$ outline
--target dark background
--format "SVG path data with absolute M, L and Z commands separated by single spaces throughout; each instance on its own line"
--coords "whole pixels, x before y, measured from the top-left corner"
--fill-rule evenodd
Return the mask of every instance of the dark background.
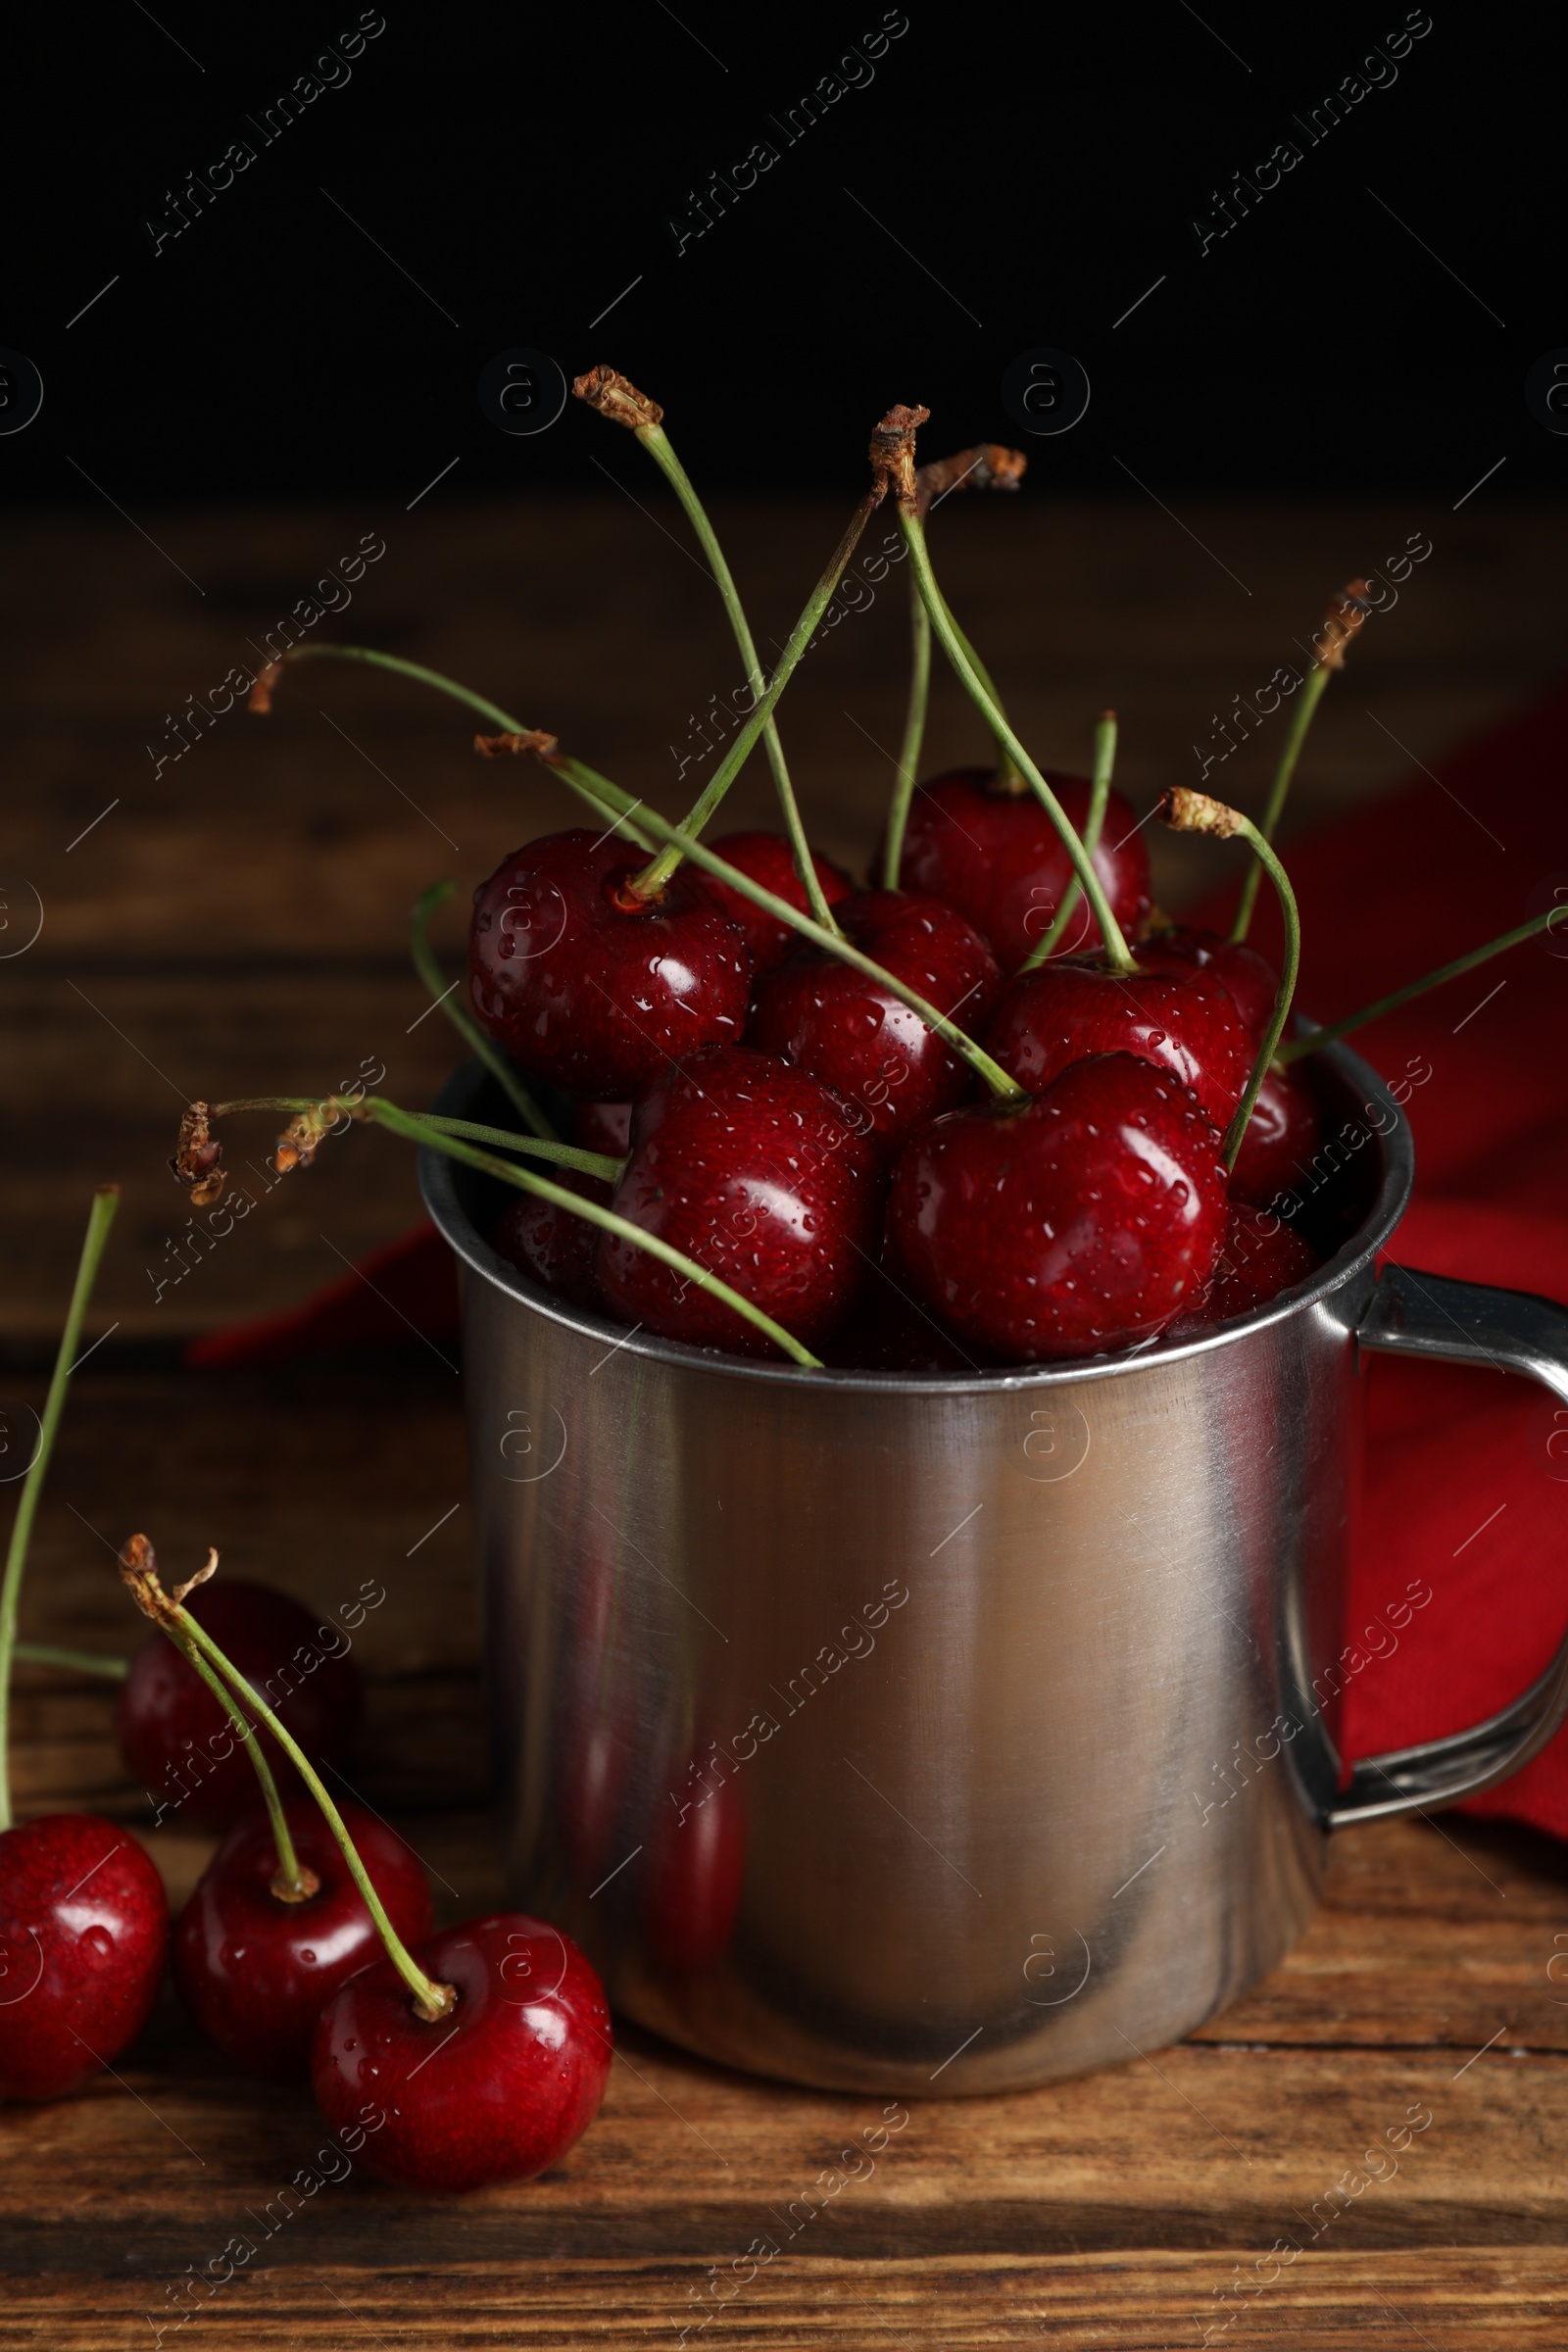
M 1075 352 L 1095 386 L 1083 423 L 1031 449 L 1037 476 L 1070 491 L 1199 488 L 1241 494 L 1433 485 L 1454 499 L 1502 457 L 1501 492 L 1559 484 L 1568 447 L 1530 419 L 1522 387 L 1531 361 L 1568 339 L 1562 296 L 1561 32 L 1551 16 L 1434 6 L 1391 86 L 1375 89 L 1203 258 L 1188 225 L 1238 169 L 1250 172 L 1306 109 L 1407 20 L 1397 2 L 1315 13 L 1170 0 L 1159 8 L 980 12 L 910 1 L 907 31 L 752 189 L 678 256 L 666 222 L 768 126 L 883 18 L 877 5 L 739 15 L 704 0 L 615 8 L 385 7 L 385 28 L 269 148 L 245 125 L 360 19 L 355 5 L 244 12 L 128 4 L 79 17 L 57 11 L 13 77 L 4 175 L 7 265 L 0 341 L 30 356 L 47 385 L 38 421 L 0 445 L 0 483 L 24 501 L 136 499 L 278 498 L 382 487 L 409 500 L 455 457 L 452 491 L 603 485 L 604 430 L 575 407 L 537 438 L 504 437 L 478 411 L 477 372 L 504 346 L 542 348 L 570 372 L 609 359 L 662 398 L 686 460 L 709 482 L 856 487 L 867 427 L 894 399 L 931 405 L 928 452 L 1018 433 L 999 398 L 1005 364 L 1040 344 Z M 155 257 L 143 223 L 240 136 L 258 159 Z

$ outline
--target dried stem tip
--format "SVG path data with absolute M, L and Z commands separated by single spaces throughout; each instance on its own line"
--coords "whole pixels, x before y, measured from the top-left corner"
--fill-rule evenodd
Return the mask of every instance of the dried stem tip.
M 532 752 L 548 761 L 558 750 L 558 738 L 542 729 L 492 735 L 476 734 L 473 740 L 474 750 L 486 759 L 509 755 L 525 756 Z
M 137 1533 L 128 1538 L 118 1556 L 122 1577 L 142 1612 L 156 1623 L 166 1626 L 176 1620 L 186 1595 L 216 1573 L 220 1555 L 210 1545 L 207 1562 L 195 1575 L 173 1589 L 172 1593 L 163 1591 L 153 1546 L 145 1534 Z
M 247 706 L 250 712 L 257 714 L 269 714 L 272 707 L 272 694 L 281 676 L 282 660 L 274 660 L 267 664 L 254 680 Z
M 193 1207 L 204 1208 L 213 1205 L 221 1198 L 227 1178 L 222 1165 L 222 1146 L 210 1133 L 210 1106 L 202 1101 L 190 1103 L 182 1117 L 175 1152 L 169 1164 L 177 1181 L 188 1190 Z
M 869 458 L 879 500 L 891 487 L 902 503 L 917 504 L 916 476 L 913 460 L 915 432 L 929 417 L 930 411 L 925 406 L 908 407 L 901 404 L 891 408 L 873 430 L 869 447 Z
M 1363 577 L 1348 583 L 1335 598 L 1314 639 L 1318 652 L 1318 663 L 1326 669 L 1337 670 L 1344 667 L 1346 651 L 1374 608 L 1369 597 L 1368 584 Z
M 1169 828 L 1180 833 L 1205 833 L 1221 839 L 1235 838 L 1245 831 L 1247 820 L 1224 803 L 1189 788 L 1177 787 L 1166 792 L 1158 804 L 1156 813 Z
M 660 405 L 641 392 L 625 375 L 608 366 L 598 366 L 574 379 L 572 387 L 574 395 L 605 416 L 632 430 L 655 427 L 661 423 L 663 413 Z
M 944 460 L 934 461 L 916 468 L 915 493 L 920 514 L 924 516 L 936 500 L 956 489 L 994 489 L 1016 492 L 1028 463 L 1025 453 L 995 444 L 973 446 Z

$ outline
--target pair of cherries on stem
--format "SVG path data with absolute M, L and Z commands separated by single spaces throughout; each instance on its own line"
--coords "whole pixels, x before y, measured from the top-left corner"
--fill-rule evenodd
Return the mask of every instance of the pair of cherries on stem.
M 147 1539 L 133 1536 L 120 1557 L 131 1594 L 243 1728 L 268 1811 L 236 1826 L 204 1874 L 175 1933 L 175 1976 L 197 2021 L 225 2053 L 263 2073 L 308 2072 L 327 2126 L 356 2132 L 368 2170 L 404 2187 L 447 2191 L 536 2176 L 572 2147 L 600 2107 L 612 2055 L 610 2017 L 597 1977 L 576 1947 L 551 1926 L 521 1914 L 498 1913 L 430 1935 L 430 1898 L 422 1868 L 402 1840 L 360 1806 L 337 1809 L 294 1737 L 246 1682 L 184 1599 L 217 1566 L 216 1552 L 197 1578 L 166 1594 Z M 250 1718 L 272 1734 L 309 1792 L 283 1806 Z

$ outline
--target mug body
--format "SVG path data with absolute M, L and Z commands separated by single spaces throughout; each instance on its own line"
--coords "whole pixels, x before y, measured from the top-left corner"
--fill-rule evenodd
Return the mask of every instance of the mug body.
M 1332 1712 L 1312 1689 L 1339 1648 L 1361 1427 L 1355 1331 L 1410 1183 L 1408 1128 L 1379 1080 L 1343 1049 L 1323 1075 L 1344 1123 L 1320 1186 L 1349 1237 L 1310 1282 L 1219 1333 L 1097 1361 L 956 1378 L 808 1370 L 728 1358 L 655 1340 L 549 1298 L 493 1255 L 481 1234 L 502 1194 L 426 1154 L 426 1200 L 464 1261 L 465 1356 L 490 1685 L 514 1898 L 578 1939 L 620 2012 L 715 2061 L 814 2085 L 904 2093 L 978 2092 L 1036 2084 L 1170 2041 L 1225 2006 L 1271 1969 L 1303 1930 L 1318 1898 L 1339 1770 Z M 479 1095 L 466 1072 L 439 1107 L 461 1114 Z

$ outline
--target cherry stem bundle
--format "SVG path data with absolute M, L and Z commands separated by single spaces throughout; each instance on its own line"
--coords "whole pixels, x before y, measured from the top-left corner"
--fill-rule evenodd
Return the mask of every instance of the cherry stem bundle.
M 1332 673 L 1344 667 L 1345 651 L 1372 609 L 1366 597 L 1366 582 L 1358 578 L 1350 582 L 1335 599 L 1314 637 L 1315 661 L 1293 713 L 1259 827 L 1262 837 L 1271 843 L 1277 831 L 1302 746 Z M 1230 938 L 1235 945 L 1246 941 L 1262 877 L 1261 862 L 1253 862 L 1246 874 Z
M 20 1593 L 32 1529 L 77 1354 L 84 1316 L 119 1202 L 119 1186 L 109 1185 L 95 1190 L 70 1304 L 39 1427 L 38 1444 L 23 1484 L 0 1584 L 0 1832 L 8 1831 L 13 1823 L 9 1776 L 9 1725 L 11 1670 L 15 1649 Z
M 456 893 L 459 885 L 448 880 L 429 886 L 416 901 L 411 912 L 411 951 L 416 969 L 432 997 L 471 1052 L 483 1063 L 535 1138 L 554 1139 L 556 1131 L 509 1059 L 492 1042 L 466 1006 L 455 1001 L 454 987 L 446 985 L 427 935 L 432 914 Z
M 1223 1155 L 1227 1169 L 1233 1169 L 1266 1073 L 1274 1059 L 1290 1011 L 1299 967 L 1299 919 L 1294 893 L 1284 867 L 1258 827 L 1247 816 L 1210 797 L 1182 787 L 1165 793 L 1156 811 L 1172 831 L 1208 833 L 1218 838 L 1245 838 L 1279 895 L 1285 933 L 1285 956 L 1274 1008 L 1246 1088 L 1224 1139 Z
M 1095 734 L 1091 797 L 1083 837 L 1084 848 L 1092 859 L 1098 848 L 1107 806 L 1117 740 L 1117 721 L 1114 711 L 1105 711 L 1098 722 Z M 1054 952 L 1082 895 L 1076 874 L 1067 885 L 1052 922 L 1021 967 L 1025 971 L 1033 970 Z
M 931 567 L 923 530 L 913 498 L 899 497 L 899 517 L 916 579 L 934 630 L 956 675 L 1052 820 L 1066 849 L 1102 935 L 1106 960 L 1114 971 L 1128 972 L 1135 963 L 1090 857 L 1053 790 L 1009 725 L 992 694 L 988 693 L 964 639 L 952 622 Z
M 416 2012 L 429 2023 L 449 2015 L 458 2001 L 455 1987 L 433 1982 L 417 1966 L 396 1933 L 336 1807 L 306 1754 L 280 1720 L 251 1688 L 201 1624 L 181 1605 L 185 1593 L 216 1571 L 219 1554 L 211 1549 L 206 1567 L 172 1594 L 164 1592 L 146 1537 L 132 1537 L 121 1556 L 122 1576 L 143 1613 L 179 1642 L 181 1638 L 202 1653 L 235 1695 L 247 1701 L 289 1757 L 326 1820 L 395 1969 L 413 1994 Z
M 530 1152 L 549 1161 L 614 1184 L 626 1165 L 624 1159 L 597 1152 L 551 1138 L 524 1137 L 514 1131 L 429 1113 L 417 1113 L 421 1126 L 435 1134 L 444 1134 L 515 1152 Z M 382 1103 L 381 1097 L 301 1097 L 281 1095 L 235 1100 L 212 1106 L 212 1118 L 255 1111 L 286 1111 L 309 1120 L 320 1135 L 341 1116 L 369 1115 L 368 1106 Z
M 1495 956 L 1554 928 L 1561 935 L 1568 936 L 1568 907 L 1559 905 L 1335 1022 L 1315 1029 L 1281 1046 L 1276 1059 L 1284 1066 L 1334 1043 L 1449 980 L 1465 974 Z

